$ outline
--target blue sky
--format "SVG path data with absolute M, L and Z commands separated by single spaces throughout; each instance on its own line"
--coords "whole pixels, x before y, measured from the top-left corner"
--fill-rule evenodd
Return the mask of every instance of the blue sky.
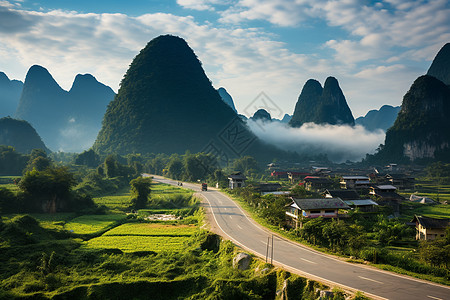
M 382 0 L 378 1 L 346 0 L 341 1 L 323 0 L 308 1 L 302 0 L 188 0 L 158 1 L 152 0 L 132 1 L 0 0 L 0 69 L 12 79 L 24 80 L 27 71 L 32 64 L 45 66 L 63 88 L 69 89 L 76 74 L 91 73 L 100 81 L 118 90 L 120 81 L 135 55 L 152 39 L 161 34 L 173 34 L 185 38 L 201 60 L 207 74 L 216 88 L 224 86 L 234 99 L 238 112 L 252 113 L 245 108 L 263 91 L 280 107 L 282 112 L 291 114 L 304 83 L 311 77 L 323 83 L 328 76 L 336 76 L 356 119 L 371 109 L 377 109 L 385 104 L 400 105 L 403 96 L 417 77 L 425 73 L 439 49 L 450 40 L 450 1 L 444 0 Z

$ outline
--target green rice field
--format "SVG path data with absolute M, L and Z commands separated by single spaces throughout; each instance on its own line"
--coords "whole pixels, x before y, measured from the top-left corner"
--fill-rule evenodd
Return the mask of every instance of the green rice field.
M 149 223 L 127 223 L 110 230 L 100 237 L 89 240 L 85 245 L 87 248 L 108 249 L 119 249 L 125 252 L 148 251 L 158 252 L 167 251 L 182 251 L 187 243 L 196 232 L 198 232 L 198 227 L 187 225 L 169 225 Z
M 73 219 L 69 222 L 64 225 L 64 229 L 73 232 L 77 234 L 89 234 L 97 232 L 103 230 L 121 220 L 125 218 L 125 214 L 109 214 L 105 215 L 84 215 Z

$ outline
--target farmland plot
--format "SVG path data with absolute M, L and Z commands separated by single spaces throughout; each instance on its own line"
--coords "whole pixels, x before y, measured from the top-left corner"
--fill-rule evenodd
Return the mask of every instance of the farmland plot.
M 119 249 L 125 252 L 146 251 L 162 252 L 163 251 L 184 251 L 185 245 L 198 230 L 198 226 L 186 225 L 171 225 L 156 223 L 127 223 L 110 230 L 100 237 L 89 240 L 85 245 L 89 248 L 100 248 L 109 249 L 114 248 Z

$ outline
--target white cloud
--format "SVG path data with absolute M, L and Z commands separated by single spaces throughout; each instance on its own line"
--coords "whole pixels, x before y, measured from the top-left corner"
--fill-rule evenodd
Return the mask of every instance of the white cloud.
M 227 23 L 236 23 L 255 20 L 265 20 L 280 26 L 294 26 L 305 20 L 309 12 L 307 4 L 306 6 L 307 1 L 299 0 L 294 1 L 290 0 L 241 0 L 229 8 L 221 12 L 221 21 Z
M 45 12 L 27 11 L 0 4 L 0 65 L 10 78 L 23 79 L 28 68 L 35 63 L 47 68 L 64 89 L 69 89 L 76 73 L 91 73 L 100 81 L 110 86 L 117 91 L 121 79 L 133 58 L 150 40 L 161 34 L 173 34 L 185 38 L 198 56 L 215 87 L 224 86 L 235 100 L 238 111 L 242 112 L 262 90 L 269 95 L 285 113 L 291 114 L 303 85 L 311 77 L 323 82 L 328 75 L 337 78 L 355 116 L 363 115 L 370 109 L 378 108 L 385 104 L 398 105 L 414 79 L 426 71 L 426 67 L 413 69 L 406 64 L 411 60 L 431 60 L 444 43 L 450 40 L 450 30 L 445 17 L 450 14 L 445 1 L 419 1 L 413 5 L 408 1 L 381 2 L 375 6 L 362 6 L 358 0 L 335 1 L 249 0 L 220 2 L 215 0 L 179 0 L 179 4 L 186 8 L 204 5 L 220 14 L 222 19 L 235 24 L 224 23 L 217 27 L 211 23 L 199 23 L 192 17 L 181 16 L 165 13 L 154 13 L 133 17 L 123 14 L 83 14 L 58 10 Z M 318 53 L 306 55 L 303 49 L 294 50 L 265 28 L 247 28 L 239 26 L 239 22 L 250 20 L 265 20 L 278 26 L 301 26 L 310 22 L 312 18 L 322 19 L 332 26 L 343 28 L 349 35 L 324 42 L 326 57 Z M 386 11 L 387 6 L 396 7 L 396 11 Z M 336 55 L 330 56 L 329 48 Z
M 190 9 L 203 11 L 206 10 L 214 11 L 214 5 L 219 4 L 221 4 L 221 1 L 217 0 L 177 0 L 177 4 L 185 8 Z
M 259 138 L 284 150 L 297 151 L 295 152 L 302 153 L 327 154 L 329 159 L 336 162 L 344 162 L 348 160 L 354 161 L 358 161 L 365 157 L 367 153 L 374 153 L 379 144 L 384 143 L 385 134 L 383 131 L 371 132 L 366 131 L 363 127 L 358 125 L 354 127 L 338 125 L 319 125 L 312 123 L 307 123 L 299 128 L 292 128 L 284 124 L 276 122 L 266 122 L 249 120 L 247 123 L 250 128 Z

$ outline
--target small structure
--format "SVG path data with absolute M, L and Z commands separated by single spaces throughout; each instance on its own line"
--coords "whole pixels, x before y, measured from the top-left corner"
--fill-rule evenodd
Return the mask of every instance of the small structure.
M 433 199 L 425 197 L 414 195 L 416 194 L 411 194 L 409 200 L 416 203 L 427 204 L 436 204 L 436 200 L 435 202 Z
M 412 221 L 416 224 L 416 240 L 433 240 L 445 237 L 445 232 L 446 228 L 450 226 L 450 219 L 439 219 L 427 217 L 419 216 L 415 215 Z
M 332 185 L 332 181 L 329 179 L 325 177 L 312 176 L 308 176 L 304 178 L 304 181 L 305 189 L 309 191 L 313 191 L 322 190 L 328 188 Z
M 394 212 L 394 214 L 399 214 L 400 210 L 400 203 L 406 199 L 402 196 L 396 193 L 397 188 L 391 185 L 379 185 L 377 186 L 372 186 L 370 189 L 370 194 L 375 196 L 378 204 L 389 206 L 393 208 Z
M 395 186 L 391 185 L 377 185 L 370 187 L 369 193 L 372 195 L 381 195 L 383 192 L 384 194 L 391 193 L 395 193 L 397 196 L 396 192 L 397 188 Z
M 291 198 L 292 202 L 287 206 L 286 214 L 288 218 L 288 224 L 296 229 L 299 225 L 299 221 L 301 227 L 301 218 L 315 218 L 319 217 L 330 218 L 338 218 L 338 209 L 350 209 L 350 207 L 343 201 L 339 198 L 304 199 Z
M 386 180 L 392 185 L 396 186 L 400 189 L 413 189 L 415 184 L 415 178 L 404 174 L 396 174 L 390 173 L 385 176 Z
M 325 190 L 323 194 L 325 198 L 339 198 L 345 201 L 348 200 L 359 200 L 360 198 L 359 194 L 354 190 L 327 190 L 329 189 Z
M 278 191 L 282 188 L 281 184 L 277 183 L 260 183 L 255 189 L 261 193 L 272 192 Z
M 341 189 L 366 189 L 370 187 L 370 182 L 369 177 L 365 176 L 343 176 L 340 183 L 341 185 Z
M 312 175 L 311 173 L 302 172 L 298 172 L 288 171 L 287 174 L 291 184 L 293 184 L 295 181 L 302 180 L 306 177 Z
M 244 175 L 240 172 L 235 172 L 228 176 L 229 184 L 229 188 L 231 189 L 240 188 L 245 186 L 245 180 L 247 180 L 246 176 Z
M 377 210 L 377 208 L 378 204 L 374 201 L 370 199 L 359 199 L 357 200 L 344 200 L 345 203 L 353 209 L 358 208 L 360 211 L 365 212 L 372 212 Z
M 282 178 L 287 179 L 288 177 L 287 171 L 279 171 L 279 170 L 277 171 L 275 170 L 271 172 L 271 176 L 277 179 L 281 179 Z
M 312 173 L 317 174 L 327 174 L 331 173 L 331 170 L 327 167 L 319 167 L 313 166 L 311 167 Z

